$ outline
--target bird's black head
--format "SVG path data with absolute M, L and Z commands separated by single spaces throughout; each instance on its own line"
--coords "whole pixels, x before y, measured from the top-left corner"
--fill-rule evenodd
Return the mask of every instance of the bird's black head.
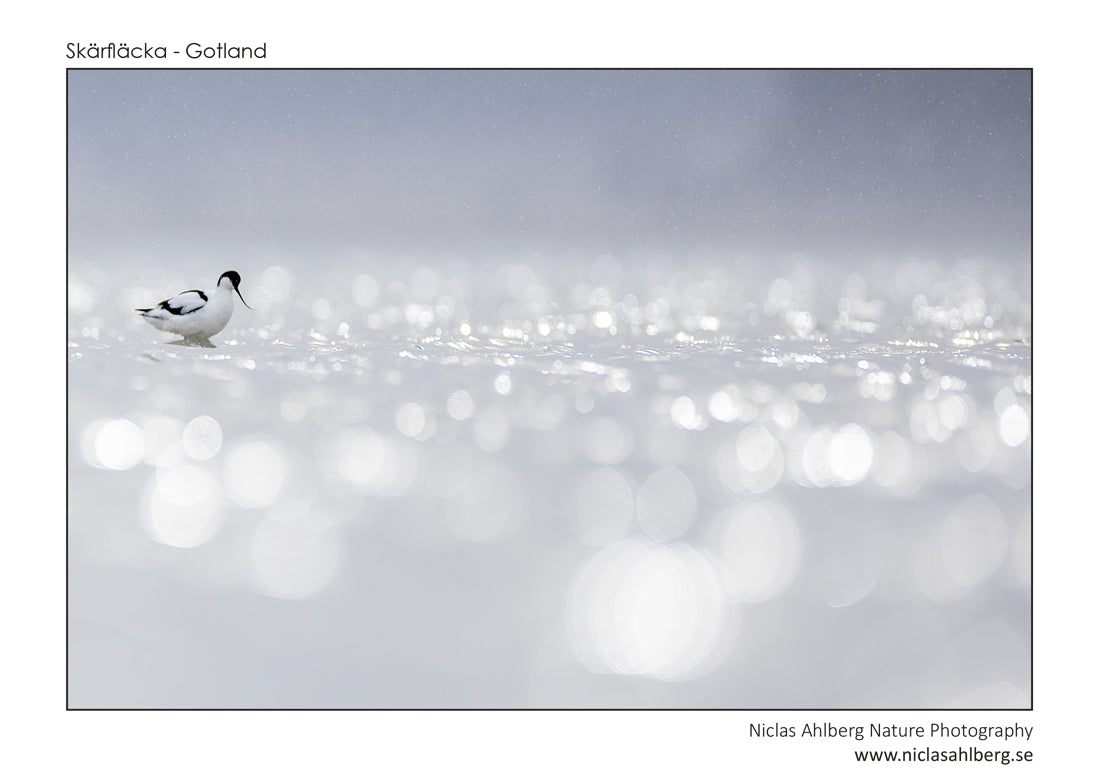
M 243 298 L 239 289 L 241 278 L 238 272 L 230 270 L 223 273 L 219 278 L 218 285 L 220 286 L 222 279 L 229 279 L 234 289 L 244 305 L 250 309 L 252 309 Z
M 223 273 L 220 277 L 218 283 L 220 285 L 222 279 L 228 278 L 231 282 L 235 290 L 238 289 L 241 278 L 238 272 L 230 270 Z

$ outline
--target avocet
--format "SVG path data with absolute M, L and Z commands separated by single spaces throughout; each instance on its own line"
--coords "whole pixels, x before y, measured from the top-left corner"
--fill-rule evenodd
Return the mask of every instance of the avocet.
M 157 329 L 181 335 L 185 344 L 210 345 L 208 338 L 224 330 L 234 312 L 234 292 L 249 309 L 239 290 L 240 276 L 237 271 L 226 271 L 220 276 L 216 288 L 210 291 L 196 290 L 185 291 L 150 308 L 136 308 L 143 318 Z

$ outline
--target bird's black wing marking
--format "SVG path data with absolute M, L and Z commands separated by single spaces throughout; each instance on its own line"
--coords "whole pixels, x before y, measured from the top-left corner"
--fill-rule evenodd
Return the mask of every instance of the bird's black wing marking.
M 175 297 L 161 302 L 158 306 L 164 309 L 174 315 L 181 315 L 190 313 L 204 306 L 208 300 L 206 293 L 200 290 L 192 290 L 183 292 Z M 191 298 L 187 296 L 189 294 L 197 294 L 201 299 L 201 303 L 196 302 Z

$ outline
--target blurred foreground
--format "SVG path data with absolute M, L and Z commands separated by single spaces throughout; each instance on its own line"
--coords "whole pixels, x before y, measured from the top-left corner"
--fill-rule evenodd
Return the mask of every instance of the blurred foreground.
M 129 286 L 79 260 L 69 266 L 69 703 L 74 707 L 812 707 L 816 708 L 1021 707 L 1030 706 L 1031 325 L 1027 268 L 911 261 L 841 274 L 808 262 L 682 268 L 657 261 L 631 266 L 605 257 L 547 268 L 530 260 L 479 268 L 464 261 L 370 263 L 310 274 L 291 265 L 211 267 L 207 276 L 131 273 Z M 187 288 L 207 287 L 226 269 L 240 269 L 245 299 L 213 349 L 180 348 L 129 312 Z

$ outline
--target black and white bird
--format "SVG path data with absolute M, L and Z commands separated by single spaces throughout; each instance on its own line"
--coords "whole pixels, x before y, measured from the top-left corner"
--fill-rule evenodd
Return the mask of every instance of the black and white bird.
M 189 290 L 163 301 L 151 308 L 136 308 L 143 318 L 157 329 L 181 335 L 184 343 L 208 344 L 209 338 L 223 330 L 229 322 L 234 310 L 234 292 L 249 309 L 238 288 L 241 280 L 239 273 L 231 270 L 221 274 L 215 289 L 209 291 Z

